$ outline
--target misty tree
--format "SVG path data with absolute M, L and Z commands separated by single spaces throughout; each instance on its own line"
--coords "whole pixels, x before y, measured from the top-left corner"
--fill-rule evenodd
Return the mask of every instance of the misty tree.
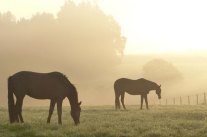
M 176 80 L 180 80 L 182 79 L 182 75 L 181 73 L 173 64 L 162 59 L 156 59 L 152 60 L 146 63 L 143 67 L 143 76 L 149 79 L 155 80 L 159 82 L 171 82 Z
M 68 49 L 69 53 L 73 55 L 77 60 L 81 62 L 86 61 L 90 65 L 94 66 L 94 65 L 102 67 L 106 67 L 115 65 L 120 62 L 120 57 L 123 56 L 123 51 L 125 47 L 126 38 L 121 36 L 121 29 L 119 25 L 112 16 L 106 15 L 97 5 L 93 6 L 88 2 L 77 5 L 70 1 L 67 1 L 60 11 L 57 16 L 58 26 L 59 26 L 58 30 L 60 30 L 59 40 L 65 42 L 61 46 Z
M 12 13 L 8 11 L 9 12 L 4 13 L 0 13 L 0 22 L 1 24 L 6 23 L 4 24 L 8 23 L 6 24 L 15 23 L 16 22 L 16 18 L 15 17 Z
M 11 13 L 0 14 L 0 27 L 3 32 L 1 31 L 0 45 L 4 45 L 1 53 L 4 53 L 5 50 L 13 56 L 9 57 L 12 61 L 22 63 L 22 67 L 26 64 L 40 65 L 40 61 L 42 66 L 58 66 L 72 72 L 77 72 L 77 74 L 88 74 L 96 72 L 100 73 L 102 71 L 120 63 L 126 43 L 126 38 L 121 35 L 121 28 L 117 21 L 111 16 L 106 14 L 95 4 L 93 5 L 88 2 L 84 2 L 77 4 L 71 1 L 66 1 L 64 5 L 61 8 L 56 17 L 48 13 L 38 13 L 30 19 L 25 19 L 23 18 L 17 21 Z M 13 60 L 10 58 L 14 56 Z

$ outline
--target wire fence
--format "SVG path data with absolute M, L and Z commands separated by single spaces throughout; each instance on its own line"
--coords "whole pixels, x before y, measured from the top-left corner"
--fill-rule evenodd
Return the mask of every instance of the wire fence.
M 202 105 L 207 104 L 207 102 L 206 97 L 207 93 L 203 92 L 205 93 L 196 94 L 194 95 L 184 96 L 180 96 L 168 98 L 163 98 L 159 100 L 156 98 L 152 96 L 149 96 L 151 97 L 147 100 L 149 100 L 149 104 L 156 105 Z

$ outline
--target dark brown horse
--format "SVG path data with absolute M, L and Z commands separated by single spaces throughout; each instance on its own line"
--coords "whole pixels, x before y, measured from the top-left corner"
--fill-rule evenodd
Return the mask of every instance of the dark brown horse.
M 27 95 L 33 98 L 40 99 L 50 99 L 50 104 L 49 115 L 46 123 L 50 123 L 50 121 L 54 108 L 54 107 L 57 102 L 58 124 L 62 124 L 61 116 L 62 114 L 62 103 L 64 98 L 67 97 L 69 100 L 71 107 L 71 115 L 76 125 L 80 123 L 79 119 L 80 115 L 81 107 L 80 109 L 81 102 L 78 102 L 78 95 L 76 89 L 73 84 L 71 84 L 69 80 L 63 74 L 58 72 L 44 73 L 38 73 L 25 71 L 21 71 L 8 78 L 8 106 L 10 123 L 19 122 L 19 119 L 23 124 L 23 118 L 21 113 L 22 111 L 23 100 L 25 96 L 26 95 Z M 13 93 L 16 97 L 16 104 L 14 104 L 14 102 Z
M 125 92 L 132 95 L 141 95 L 141 108 L 142 110 L 143 103 L 143 99 L 145 99 L 146 107 L 148 110 L 148 105 L 147 94 L 152 90 L 156 90 L 156 95 L 157 93 L 159 100 L 161 97 L 161 84 L 160 86 L 153 82 L 145 79 L 143 78 L 135 80 L 133 80 L 125 78 L 121 78 L 121 79 L 116 80 L 114 84 L 115 98 L 115 107 L 116 109 L 120 109 L 120 103 L 119 98 L 121 95 L 121 102 L 123 106 L 124 109 L 126 109 L 125 105 L 124 104 L 124 100 Z

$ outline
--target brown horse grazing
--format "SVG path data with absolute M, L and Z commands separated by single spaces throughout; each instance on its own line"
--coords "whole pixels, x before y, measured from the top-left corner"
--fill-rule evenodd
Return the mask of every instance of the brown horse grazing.
M 61 116 L 62 114 L 62 103 L 64 98 L 67 97 L 69 100 L 71 107 L 71 115 L 76 125 L 80 123 L 79 119 L 80 115 L 81 107 L 80 109 L 81 102 L 78 103 L 78 97 L 76 89 L 73 84 L 71 84 L 69 80 L 63 74 L 58 72 L 44 73 L 38 73 L 25 71 L 21 71 L 8 78 L 8 106 L 10 123 L 19 122 L 19 119 L 23 124 L 23 118 L 21 113 L 22 111 L 23 100 L 25 96 L 26 95 L 27 95 L 33 98 L 40 99 L 50 99 L 50 104 L 49 115 L 46 123 L 50 123 L 50 121 L 54 108 L 54 107 L 57 102 L 58 124 L 62 124 Z M 13 93 L 16 97 L 16 106 L 14 103 Z
M 143 98 L 145 99 L 146 107 L 148 110 L 148 105 L 147 94 L 152 90 L 156 90 L 156 94 L 157 94 L 159 99 L 161 99 L 161 84 L 160 86 L 153 82 L 145 79 L 143 78 L 135 80 L 133 80 L 125 78 L 121 78 L 121 79 L 116 80 L 114 84 L 115 98 L 115 107 L 117 109 L 115 110 L 120 109 L 120 103 L 119 98 L 121 95 L 121 102 L 123 106 L 124 109 L 126 109 L 125 105 L 124 104 L 124 98 L 125 92 L 132 95 L 141 95 L 141 108 L 142 110 L 143 102 Z

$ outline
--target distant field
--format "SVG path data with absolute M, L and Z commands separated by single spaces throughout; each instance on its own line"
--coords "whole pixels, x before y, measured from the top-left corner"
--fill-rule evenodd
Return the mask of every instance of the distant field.
M 51 124 L 46 124 L 46 121 L 48 113 L 48 107 L 27 107 L 23 109 L 23 115 L 25 122 L 24 124 L 12 124 L 12 125 L 8 123 L 8 117 L 7 108 L 1 107 L 0 110 L 0 137 L 67 137 L 207 137 L 207 106 L 201 105 L 196 106 L 150 106 L 150 110 L 139 110 L 139 106 L 127 106 L 128 110 L 126 111 L 115 111 L 113 106 L 82 107 L 81 119 L 81 123 L 79 126 L 75 126 L 70 115 L 69 107 L 64 107 L 63 112 L 63 118 L 62 116 L 63 125 L 61 126 L 57 124 L 57 117 L 56 110 L 53 114 Z

